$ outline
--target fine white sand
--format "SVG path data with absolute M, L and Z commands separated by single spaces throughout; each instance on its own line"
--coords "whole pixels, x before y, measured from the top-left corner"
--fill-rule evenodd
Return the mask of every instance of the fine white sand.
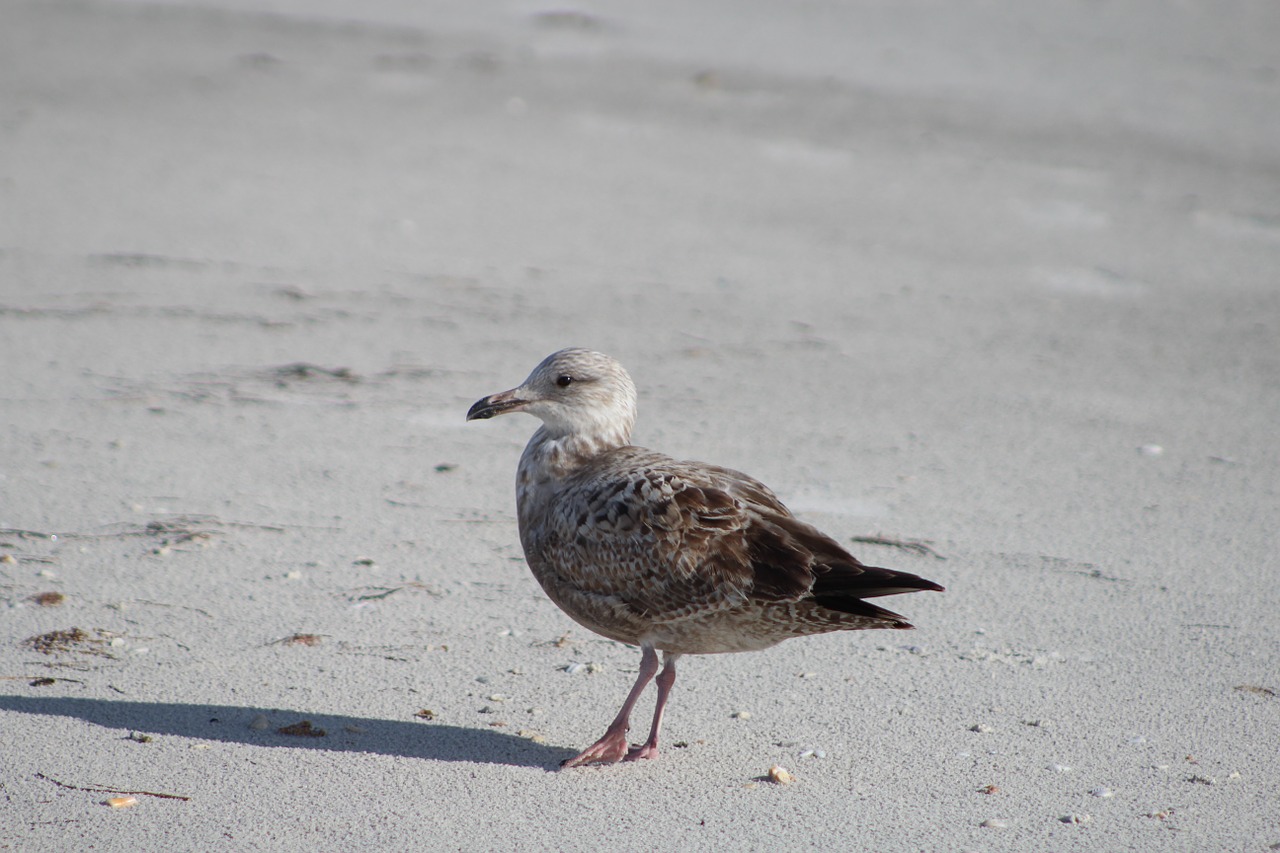
M 0 848 L 38 851 L 464 849 L 1266 850 L 1280 842 L 1280 541 L 1280 17 L 1273 2 L 969 4 L 622 4 L 276 3 L 272 17 L 234 8 L 14 0 L 0 5 L 0 793 Z M 522 563 L 514 521 L 513 471 L 532 418 L 464 424 L 470 402 L 516 384 L 543 355 L 568 344 L 604 349 L 627 365 L 641 390 L 639 444 L 748 471 L 868 562 L 923 574 L 949 591 L 884 600 L 919 629 L 827 635 L 752 654 L 685 659 L 658 761 L 556 772 L 557 763 L 600 736 L 633 679 L 639 653 L 581 631 L 545 598 Z M 927 540 L 938 556 L 850 539 Z M 797 778 L 786 787 L 759 780 L 776 763 Z M 325 737 L 278 732 L 306 720 Z M 135 791 L 131 809 L 102 804 Z

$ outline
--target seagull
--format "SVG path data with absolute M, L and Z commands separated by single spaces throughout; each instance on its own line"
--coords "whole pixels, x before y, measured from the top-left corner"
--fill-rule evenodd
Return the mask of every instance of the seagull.
M 561 766 L 568 767 L 655 758 L 663 716 L 681 655 L 758 651 L 790 638 L 847 630 L 914 627 L 903 617 L 865 599 L 944 587 L 913 574 L 864 565 L 827 535 L 795 517 L 766 485 L 740 471 L 698 462 L 682 461 L 629 443 L 637 412 L 635 383 L 621 365 L 608 355 L 582 348 L 568 348 L 547 356 L 518 387 L 479 399 L 467 412 L 468 421 L 525 411 L 543 421 L 523 451 L 517 469 L 516 496 L 520 540 L 531 571 L 549 598 L 574 620 L 594 633 L 641 649 L 639 674 L 619 712 L 600 739 Z M 647 741 L 633 747 L 627 738 L 632 710 L 649 683 L 656 679 L 657 699 Z

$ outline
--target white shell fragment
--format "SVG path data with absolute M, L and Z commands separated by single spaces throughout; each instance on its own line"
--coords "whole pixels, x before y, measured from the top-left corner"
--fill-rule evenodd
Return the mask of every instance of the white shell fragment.
M 563 667 L 564 671 L 571 675 L 583 673 L 592 674 L 603 671 L 605 665 L 593 662 L 584 663 L 580 662 L 576 662 Z

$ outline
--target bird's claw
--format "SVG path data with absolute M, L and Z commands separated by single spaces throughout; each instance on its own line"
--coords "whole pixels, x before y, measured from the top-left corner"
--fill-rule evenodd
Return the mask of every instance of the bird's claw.
M 634 746 L 629 749 L 623 760 L 628 761 L 645 760 L 658 757 L 659 751 L 655 744 L 646 743 L 640 746 Z
M 562 768 L 574 767 L 592 764 L 613 764 L 625 759 L 630 760 L 631 751 L 624 732 L 617 733 L 609 732 L 594 744 L 575 757 L 566 760 L 560 763 Z

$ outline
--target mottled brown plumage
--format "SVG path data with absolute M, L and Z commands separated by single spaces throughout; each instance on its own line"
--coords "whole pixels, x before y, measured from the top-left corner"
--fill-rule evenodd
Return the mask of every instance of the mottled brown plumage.
M 761 650 L 789 638 L 840 630 L 911 627 L 903 617 L 867 602 L 867 598 L 943 587 L 912 574 L 863 565 L 828 536 L 794 517 L 767 486 L 737 470 L 679 460 L 628 443 L 635 418 L 635 387 L 625 370 L 612 358 L 589 350 L 566 349 L 547 357 L 518 388 L 479 400 L 468 413 L 468 420 L 525 410 L 544 421 L 521 456 L 517 479 L 517 505 L 521 540 L 528 564 L 547 595 L 573 619 L 598 634 L 642 648 L 641 674 L 605 737 L 566 765 L 655 757 L 662 714 L 680 655 Z M 660 692 L 649 739 L 643 746 L 628 749 L 626 733 L 633 704 L 655 674 Z M 664 667 L 659 675 L 656 651 L 664 652 Z

